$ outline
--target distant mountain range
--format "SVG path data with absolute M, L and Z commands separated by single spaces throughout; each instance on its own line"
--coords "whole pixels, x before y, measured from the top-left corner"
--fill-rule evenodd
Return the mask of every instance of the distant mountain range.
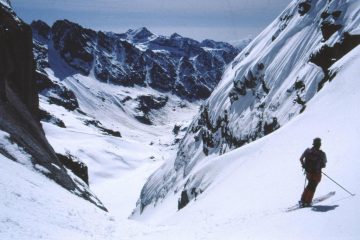
M 190 100 L 204 99 L 208 97 L 219 81 L 227 64 L 231 62 L 240 50 L 227 43 L 205 40 L 201 42 L 181 36 L 175 33 L 169 37 L 155 35 L 146 28 L 142 28 L 135 30 L 130 30 L 122 34 L 118 34 L 110 32 L 97 32 L 93 30 L 84 28 L 78 24 L 65 20 L 54 22 L 52 27 L 41 21 L 34 21 L 31 25 L 33 32 L 36 58 L 39 70 L 44 73 L 43 69 L 50 66 L 59 77 L 77 72 L 86 75 L 92 75 L 100 81 L 123 86 L 148 86 L 159 91 L 168 92 Z M 71 68 L 72 73 L 63 73 L 64 69 L 58 69 L 56 61 L 61 60 Z

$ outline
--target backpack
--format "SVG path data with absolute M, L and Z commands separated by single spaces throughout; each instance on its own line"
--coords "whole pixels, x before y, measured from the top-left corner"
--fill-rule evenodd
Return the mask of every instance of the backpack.
M 326 166 L 326 157 L 324 152 L 318 149 L 312 148 L 311 149 L 307 149 L 305 153 L 305 162 L 304 166 L 306 171 L 312 173 L 322 172 L 320 170 Z

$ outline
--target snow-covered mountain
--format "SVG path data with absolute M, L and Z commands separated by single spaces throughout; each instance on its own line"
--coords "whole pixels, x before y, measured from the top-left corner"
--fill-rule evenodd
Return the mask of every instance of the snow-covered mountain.
M 208 96 L 219 80 L 226 65 L 235 57 L 239 50 L 227 43 L 208 40 L 200 42 L 174 34 L 170 37 L 157 36 L 145 28 L 129 31 L 123 34 L 96 32 L 66 20 L 54 22 L 52 27 L 41 21 L 32 21 L 34 51 L 37 67 L 36 78 L 40 95 L 41 116 L 47 137 L 59 155 L 79 159 L 90 166 L 90 183 L 103 176 L 115 176 L 118 169 L 132 169 L 147 161 L 165 158 L 162 154 L 156 154 L 158 147 L 174 149 L 183 135 L 189 120 L 199 105 L 198 101 Z M 68 141 L 66 137 L 73 139 L 82 138 L 84 134 L 88 135 L 88 147 L 94 144 L 100 146 L 91 151 L 84 145 Z M 143 146 L 143 154 L 135 155 L 129 149 L 129 145 L 135 152 Z
M 79 159 L 89 166 L 90 184 L 110 176 L 118 176 L 122 172 L 135 169 L 148 161 L 162 160 L 167 153 L 159 154 L 159 148 L 172 153 L 183 136 L 189 121 L 199 106 L 198 100 L 206 97 L 215 86 L 223 72 L 224 67 L 239 52 L 229 44 L 207 40 L 200 42 L 174 34 L 170 37 L 156 36 L 145 28 L 130 30 L 123 34 L 97 32 L 68 21 L 56 21 L 52 27 L 41 21 L 35 21 L 31 24 L 33 31 L 34 51 L 37 67 L 36 78 L 40 95 L 41 116 L 46 134 L 59 156 Z M 87 136 L 87 144 L 76 143 L 76 139 Z M 186 92 L 179 93 L 180 85 L 186 85 Z M 177 69 L 174 75 L 168 74 L 171 69 Z M 142 152 L 140 155 L 131 152 Z M 94 144 L 99 148 L 92 148 Z
M 294 1 L 256 38 L 242 51 L 230 65 L 225 72 L 222 79 L 190 126 L 180 145 L 176 160 L 168 162 L 152 175 L 143 188 L 141 194 L 135 214 L 141 213 L 155 205 L 159 206 L 163 199 L 172 199 L 174 207 L 179 199 L 179 209 L 183 207 L 190 201 L 206 190 L 212 181 L 212 175 L 224 168 L 218 160 L 217 168 L 209 168 L 207 163 L 210 159 L 263 137 L 282 127 L 302 113 L 306 112 L 312 100 L 325 86 L 333 84 L 351 59 L 342 63 L 337 67 L 331 67 L 360 44 L 360 13 L 360 5 L 359 1 L 350 0 L 346 1 L 308 1 Z M 303 131 L 314 131 L 311 129 Z M 353 58 L 359 56 L 355 54 Z
M 174 34 L 169 37 L 155 35 L 145 28 L 130 30 L 123 34 L 117 34 L 110 32 L 97 32 L 90 29 L 86 29 L 77 24 L 64 20 L 56 21 L 51 28 L 42 21 L 36 21 L 31 24 L 34 34 L 36 48 L 39 52 L 37 59 L 39 63 L 44 62 L 47 55 L 46 49 L 52 48 L 58 53 L 58 57 L 66 63 L 72 70 L 72 74 L 80 73 L 86 76 L 93 76 L 100 81 L 122 86 L 148 86 L 159 91 L 168 92 L 190 100 L 204 99 L 208 97 L 221 78 L 226 65 L 238 54 L 239 50 L 227 43 L 208 40 L 200 42 Z M 50 65 L 53 60 L 51 55 L 49 59 Z M 55 74 L 58 69 L 54 68 Z M 67 76 L 58 76 L 62 78 Z
M 199 95 L 183 94 L 172 88 L 166 89 L 162 83 L 154 84 L 150 78 L 135 83 L 127 79 L 136 79 L 145 58 L 146 77 L 151 76 L 151 69 L 157 63 L 162 68 L 179 65 L 185 54 L 191 56 L 182 75 L 196 78 L 196 74 L 188 69 L 197 64 L 197 47 L 216 55 L 220 48 L 225 51 L 227 45 L 207 40 L 201 43 L 174 34 L 170 37 L 157 36 L 144 28 L 121 34 L 95 32 L 66 21 L 60 21 L 50 27 L 41 22 L 34 22 L 34 49 L 37 71 L 32 67 L 31 40 L 30 35 L 12 38 L 16 69 L 0 88 L 0 94 L 6 93 L 7 99 L 0 98 L 0 239 L 133 239 L 293 239 L 358 239 L 360 235 L 358 226 L 359 204 L 358 196 L 352 197 L 324 176 L 316 192 L 317 196 L 336 190 L 336 195 L 319 205 L 289 213 L 284 212 L 287 207 L 296 203 L 303 189 L 304 179 L 298 158 L 314 137 L 321 137 L 328 160 L 326 172 L 350 191 L 356 193 L 360 192 L 359 150 L 358 146 L 360 113 L 356 103 L 360 101 L 358 77 L 360 60 L 359 37 L 360 5 L 357 0 L 331 1 L 295 1 L 229 65 L 220 83 L 190 125 L 189 119 L 197 112 L 200 101 L 186 101 L 203 98 Z M 9 8 L 8 1 L 0 0 L 0 5 L 12 16 L 11 28 L 21 22 Z M 110 213 L 106 213 L 85 181 L 103 202 Z M 142 185 L 144 184 L 137 207 L 129 219 Z M 62 182 L 75 182 L 76 188 L 72 189 Z M 89 197 L 97 206 L 75 195 Z M 35 89 L 35 80 L 40 92 L 39 101 Z M 40 104 L 41 129 L 37 117 Z M 88 176 L 82 171 L 87 164 Z M 47 143 L 42 128 L 53 148 Z M 28 27 L 22 24 L 22 30 L 27 31 Z

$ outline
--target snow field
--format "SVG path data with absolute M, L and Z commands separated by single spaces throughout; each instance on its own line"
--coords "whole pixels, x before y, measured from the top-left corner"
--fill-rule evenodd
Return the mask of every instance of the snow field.
M 326 152 L 328 159 L 328 165 L 323 171 L 354 193 L 358 193 L 360 189 L 360 173 L 358 157 L 360 153 L 356 139 L 360 138 L 360 130 L 357 124 L 360 119 L 360 110 L 356 104 L 360 99 L 357 93 L 360 83 L 356 79 L 359 73 L 360 55 L 360 46 L 335 65 L 332 69 L 341 68 L 337 76 L 309 102 L 307 111 L 302 114 L 279 130 L 257 141 L 218 157 L 208 157 L 205 164 L 194 169 L 193 176 L 201 178 L 208 173 L 213 175 L 207 177 L 211 183 L 210 187 L 193 202 L 177 213 L 172 196 L 151 210 L 142 217 L 139 217 L 140 221 L 152 222 L 169 226 L 175 226 L 174 231 L 178 228 L 189 239 L 337 239 L 358 239 L 360 235 L 358 227 L 358 219 L 360 215 L 358 196 L 352 197 L 324 176 L 314 196 L 319 196 L 335 190 L 335 196 L 311 209 L 302 209 L 286 214 L 285 209 L 298 201 L 301 195 L 304 183 L 304 177 L 302 173 L 299 158 L 303 151 L 311 145 L 313 137 L 321 137 L 323 141 L 322 149 Z M 200 172 L 205 168 L 210 169 L 215 167 L 216 171 Z

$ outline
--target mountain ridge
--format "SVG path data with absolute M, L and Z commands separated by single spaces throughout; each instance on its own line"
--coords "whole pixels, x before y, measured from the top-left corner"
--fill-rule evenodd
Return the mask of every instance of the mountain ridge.
M 239 51 L 231 45 L 223 42 L 217 42 L 210 40 L 200 42 L 174 34 L 169 37 L 155 35 L 145 28 L 135 29 L 122 34 L 107 32 L 96 31 L 88 29 L 67 20 L 58 20 L 51 27 L 39 20 L 31 24 L 37 44 L 37 48 L 52 46 L 59 53 L 60 57 L 69 67 L 82 74 L 87 75 L 93 74 L 99 81 L 126 86 L 148 86 L 157 90 L 171 93 L 190 100 L 206 99 L 220 79 L 225 66 L 236 56 Z M 180 66 L 189 63 L 192 67 L 184 69 Z

